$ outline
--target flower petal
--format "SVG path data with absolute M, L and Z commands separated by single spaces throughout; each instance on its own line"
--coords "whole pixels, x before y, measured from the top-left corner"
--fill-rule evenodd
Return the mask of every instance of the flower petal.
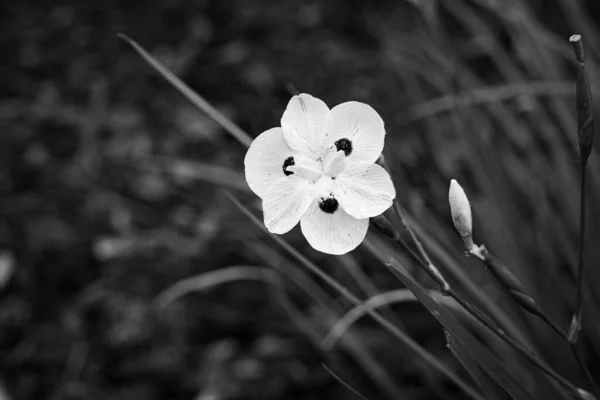
M 255 139 L 247 152 L 244 160 L 246 181 L 253 192 L 260 197 L 264 198 L 268 188 L 275 181 L 280 178 L 285 177 L 283 166 L 285 162 L 289 157 L 293 157 L 293 152 L 284 140 L 281 128 L 273 128 L 264 132 Z
M 268 189 L 266 194 L 263 199 L 263 204 L 264 221 L 265 225 L 270 232 L 278 234 L 283 234 L 288 232 L 299 222 L 300 218 L 306 211 L 309 207 L 313 199 L 311 192 L 312 183 L 292 175 L 285 176 L 275 181 Z
M 346 212 L 356 218 L 367 218 L 376 216 L 382 213 L 390 207 L 395 196 L 395 189 L 389 175 L 385 169 L 375 163 L 367 167 L 363 165 L 352 165 L 341 173 L 337 178 L 334 190 L 334 194 L 342 207 Z
M 346 139 L 350 141 L 351 150 L 347 154 L 347 164 L 365 163 L 370 164 L 374 163 L 382 152 L 384 145 L 385 132 L 383 120 L 375 110 L 370 106 L 363 103 L 352 101 L 335 106 L 331 111 L 335 125 L 334 132 L 334 142 L 338 144 L 338 149 L 340 149 L 339 140 Z M 347 144 L 341 147 L 348 150 Z
M 331 137 L 333 133 L 333 119 L 330 110 L 323 101 L 308 94 L 300 94 L 299 96 L 295 96 L 290 100 L 281 120 L 281 125 L 285 140 L 291 149 L 298 153 L 316 160 L 322 156 L 327 145 L 331 143 Z
M 321 210 L 318 201 L 313 201 L 309 209 L 301 218 L 301 228 L 304 235 L 311 246 L 317 250 L 326 253 L 339 255 L 344 254 L 355 249 L 365 238 L 369 223 L 367 219 L 356 219 L 348 214 L 340 207 L 334 213 L 328 213 Z

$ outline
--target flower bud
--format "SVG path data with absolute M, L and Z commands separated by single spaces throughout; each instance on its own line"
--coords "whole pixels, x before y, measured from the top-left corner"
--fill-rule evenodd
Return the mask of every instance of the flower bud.
M 456 229 L 462 238 L 466 248 L 470 249 L 474 246 L 472 238 L 472 218 L 470 206 L 468 199 L 464 191 L 455 179 L 452 178 L 449 191 L 449 201 L 453 223 Z
M 580 35 L 573 35 L 570 39 L 578 65 L 578 72 L 576 82 L 576 106 L 578 123 L 577 125 L 579 146 L 580 150 L 581 165 L 584 169 L 591 153 L 594 139 L 594 121 L 592 113 L 592 94 L 588 75 L 584 64 L 585 58 L 585 53 L 582 39 Z

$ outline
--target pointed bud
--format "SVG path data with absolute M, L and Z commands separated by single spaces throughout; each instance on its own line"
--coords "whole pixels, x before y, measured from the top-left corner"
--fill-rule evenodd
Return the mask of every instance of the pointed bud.
M 585 53 L 582 39 L 580 35 L 574 35 L 569 39 L 573 47 L 576 59 L 578 63 L 578 73 L 576 81 L 576 103 L 578 122 L 578 139 L 580 151 L 581 165 L 585 167 L 593 146 L 594 134 L 595 127 L 592 112 L 592 95 L 588 75 L 584 64 L 585 58 Z
M 468 199 L 464 191 L 456 180 L 452 179 L 450 184 L 449 195 L 449 201 L 453 223 L 456 229 L 462 238 L 466 248 L 470 249 L 474 246 L 472 238 L 472 218 L 470 206 Z
M 397 231 L 386 217 L 382 215 L 380 215 L 371 218 L 371 223 L 382 233 L 390 238 L 395 241 L 399 239 L 401 234 Z

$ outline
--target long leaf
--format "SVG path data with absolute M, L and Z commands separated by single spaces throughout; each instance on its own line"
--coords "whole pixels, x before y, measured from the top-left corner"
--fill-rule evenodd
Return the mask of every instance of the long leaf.
M 449 332 L 445 330 L 448 347 L 453 354 L 477 383 L 490 400 L 505 400 L 509 399 L 507 393 L 500 387 L 471 355 L 467 349 L 457 341 L 454 338 Z
M 380 253 L 376 250 L 374 245 L 370 241 L 365 241 L 367 245 L 378 258 L 385 262 L 404 284 L 443 326 L 459 342 L 470 349 L 472 356 L 477 359 L 490 376 L 515 400 L 534 400 L 533 396 L 527 388 L 509 371 L 502 364 L 498 362 L 496 357 L 486 348 L 446 309 L 435 301 L 427 294 L 425 289 L 415 280 L 412 277 L 405 268 L 394 259 L 384 260 Z
M 245 147 L 249 147 L 253 139 L 247 133 L 212 106 L 203 98 L 195 92 L 155 58 L 146 51 L 136 42 L 127 35 L 121 33 L 117 36 L 125 41 L 161 75 L 169 82 L 183 95 L 195 105 L 200 110 L 204 112 L 219 124 Z
M 480 400 L 484 397 L 475 390 L 453 371 L 443 364 L 438 359 L 417 343 L 407 334 L 396 327 L 380 314 L 370 308 L 368 312 L 371 317 L 408 347 L 412 351 L 437 370 L 455 383 L 471 398 Z M 271 234 L 270 237 L 274 240 L 311 272 L 316 274 L 339 293 L 356 306 L 361 304 L 360 300 L 335 280 L 311 262 L 283 239 L 276 235 Z M 225 192 L 232 202 L 257 226 L 266 232 L 264 225 L 253 214 L 250 210 L 246 207 L 231 193 L 225 190 Z

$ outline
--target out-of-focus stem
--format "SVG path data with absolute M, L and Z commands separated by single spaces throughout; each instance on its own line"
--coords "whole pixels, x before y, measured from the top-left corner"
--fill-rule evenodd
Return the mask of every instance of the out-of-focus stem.
M 419 253 L 426 266 L 424 267 L 428 274 L 440 285 L 442 294 L 444 294 L 450 289 L 450 285 L 435 266 L 429 257 L 423 246 L 411 228 L 397 199 L 393 200 L 393 208 L 396 215 L 400 220 L 402 224 L 409 234 Z M 391 177 L 393 176 L 392 171 L 382 155 L 380 157 L 381 163 Z
M 476 320 L 527 359 L 536 367 L 558 383 L 570 391 L 577 398 L 588 400 L 594 398 L 593 396 L 584 390 L 577 387 L 560 375 L 537 359 L 535 355 L 527 350 L 519 343 L 506 334 L 504 330 L 498 327 L 480 311 L 468 302 L 461 298 L 452 288 L 428 257 L 421 258 L 399 235 L 387 226 L 381 230 L 382 223 L 373 224 L 380 229 L 382 233 L 393 239 L 400 246 L 407 251 L 410 255 L 417 263 L 440 287 L 443 294 L 452 298 L 458 303 Z M 400 205 L 395 202 L 395 206 L 398 217 L 402 220 L 403 213 Z M 404 225 L 409 232 L 412 232 L 408 224 Z M 493 257 L 483 248 L 484 254 Z M 425 251 L 421 245 L 421 252 L 425 254 Z M 413 233 L 411 237 L 418 241 Z M 560 328 L 556 327 L 560 331 Z
M 576 343 L 570 342 L 570 336 L 563 330 L 541 310 L 530 296 L 525 294 L 516 293 L 508 288 L 505 282 L 502 281 L 506 274 L 501 275 L 501 271 L 508 271 L 508 269 L 498 258 L 494 256 L 483 246 L 475 246 L 471 249 L 470 253 L 482 261 L 495 276 L 500 280 L 503 285 L 510 293 L 514 297 L 519 295 L 530 300 L 527 302 L 517 301 L 525 310 L 538 317 L 550 327 L 569 345 L 570 349 L 580 368 L 584 373 L 594 392 L 595 396 L 600 395 L 589 370 L 581 358 L 576 348 Z M 519 286 L 521 284 L 517 282 Z
M 586 200 L 585 202 L 586 165 L 582 165 L 580 185 L 580 208 L 579 231 L 579 246 L 578 255 L 577 278 L 577 283 L 576 306 L 568 336 L 569 343 L 575 344 L 578 340 L 579 334 L 582 327 L 583 295 L 583 283 L 584 261 L 585 237 L 585 208 Z
M 505 333 L 505 331 L 498 327 L 491 321 L 480 311 L 468 302 L 460 297 L 446 282 L 445 294 L 456 301 L 474 318 L 486 328 L 505 342 L 523 356 L 529 360 L 532 364 L 558 383 L 570 391 L 576 397 L 582 399 L 589 399 L 594 398 L 589 393 L 577 387 L 560 375 L 537 359 L 535 355 L 527 350 L 520 344 Z M 420 259 L 414 251 L 410 250 L 409 253 L 425 271 L 429 273 L 432 278 L 437 281 L 430 269 L 424 260 Z M 406 243 L 397 241 L 398 244 L 407 249 Z
M 576 100 L 577 122 L 577 130 L 580 154 L 581 177 L 580 192 L 579 248 L 578 255 L 577 280 L 577 289 L 576 308 L 574 312 L 569 331 L 568 338 L 569 342 L 573 344 L 577 343 L 582 326 L 583 291 L 584 255 L 585 231 L 585 195 L 587 162 L 592 150 L 595 130 L 594 121 L 592 111 L 592 95 L 589 80 L 585 66 L 585 52 L 583 42 L 581 35 L 572 35 L 569 40 L 572 45 L 577 63 L 578 69 L 576 84 Z

